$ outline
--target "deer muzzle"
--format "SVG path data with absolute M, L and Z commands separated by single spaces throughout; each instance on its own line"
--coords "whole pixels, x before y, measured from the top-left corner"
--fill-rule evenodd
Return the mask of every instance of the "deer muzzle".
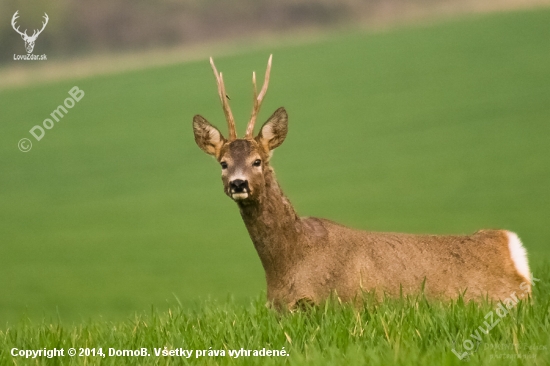
M 230 191 L 231 197 L 235 200 L 239 200 L 248 198 L 250 190 L 249 188 L 248 181 L 246 180 L 236 179 L 230 182 Z

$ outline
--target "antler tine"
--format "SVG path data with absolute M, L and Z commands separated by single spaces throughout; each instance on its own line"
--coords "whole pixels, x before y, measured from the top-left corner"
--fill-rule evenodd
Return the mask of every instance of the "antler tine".
M 268 62 L 263 85 L 259 95 L 257 93 L 255 72 L 253 72 L 253 91 L 254 95 L 252 115 L 247 127 L 246 134 L 246 138 L 252 138 L 255 124 L 257 117 L 261 107 L 262 102 L 267 90 L 269 83 L 270 74 L 272 63 L 272 55 L 270 55 Z
M 43 24 L 42 29 L 37 33 L 39 34 L 43 31 L 48 23 L 49 19 L 48 15 L 45 12 L 45 15 L 43 17 L 45 21 L 41 23 Z
M 224 113 L 228 124 L 229 134 L 229 140 L 231 141 L 237 139 L 236 133 L 235 122 L 228 102 L 224 84 L 223 80 L 223 76 L 221 72 L 219 74 L 216 68 L 212 57 L 210 57 L 210 63 L 216 78 L 217 82 L 218 92 Z
M 13 16 L 12 19 L 11 23 L 15 30 L 16 23 L 16 20 L 19 18 L 18 11 L 16 11 Z
M 25 32 L 22 32 L 19 30 L 20 26 L 17 26 L 17 29 L 16 26 L 16 20 L 19 18 L 18 11 L 16 11 L 12 18 L 12 22 L 11 23 L 14 30 L 21 35 L 26 35 L 26 29 Z

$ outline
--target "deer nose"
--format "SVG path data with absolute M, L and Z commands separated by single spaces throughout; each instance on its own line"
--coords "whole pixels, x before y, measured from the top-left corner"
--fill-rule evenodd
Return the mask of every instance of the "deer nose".
M 248 181 L 246 180 L 237 179 L 230 182 L 231 193 L 242 193 L 247 191 L 248 189 Z

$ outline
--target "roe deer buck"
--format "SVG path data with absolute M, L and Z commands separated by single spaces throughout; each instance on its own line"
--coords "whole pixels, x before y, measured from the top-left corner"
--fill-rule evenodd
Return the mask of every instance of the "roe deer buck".
M 287 134 L 287 113 L 284 108 L 278 108 L 261 128 L 257 136 L 253 137 L 254 125 L 268 86 L 272 61 L 270 56 L 263 86 L 258 95 L 256 87 L 256 76 L 253 72 L 253 88 L 254 94 L 252 114 L 243 139 L 237 138 L 234 119 L 228 103 L 222 74 L 218 72 L 211 57 L 210 62 L 217 81 L 218 92 L 229 129 L 227 140 L 219 130 L 200 115 L 193 116 L 194 140 L 203 151 L 215 157 L 222 167 L 222 179 L 225 193 L 237 203 L 243 220 L 260 258 L 266 275 L 268 300 L 278 308 L 296 306 L 299 302 L 318 303 L 335 291 L 342 300 L 351 301 L 364 290 L 392 295 L 409 294 L 419 291 L 423 282 L 425 295 L 446 299 L 458 297 L 462 292 L 465 299 L 478 299 L 487 296 L 491 299 L 504 299 L 519 288 L 522 283 L 531 284 L 531 277 L 525 249 L 516 234 L 505 230 L 481 230 L 471 235 L 459 236 L 419 235 L 396 233 L 384 233 L 355 230 L 325 219 L 309 217 L 300 218 L 278 184 L 270 160 L 272 151 L 283 143 Z

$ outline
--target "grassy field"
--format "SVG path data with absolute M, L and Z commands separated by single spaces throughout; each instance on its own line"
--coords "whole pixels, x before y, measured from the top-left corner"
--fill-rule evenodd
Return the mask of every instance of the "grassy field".
M 263 270 L 235 206 L 222 192 L 219 167 L 193 144 L 191 117 L 198 112 L 225 130 L 212 72 L 205 61 L 0 92 L 2 131 L 0 135 L 0 324 L 14 324 L 24 313 L 32 319 L 59 318 L 62 323 L 84 322 L 74 328 L 50 328 L 48 324 L 10 328 L 7 338 L 19 333 L 19 342 L 36 333 L 48 338 L 32 337 L 31 343 L 73 339 L 78 342 L 91 331 L 89 344 L 138 345 L 146 337 L 151 345 L 177 339 L 179 332 L 185 333 L 197 321 L 228 317 L 215 326 L 237 346 L 285 345 L 277 317 L 250 303 L 264 288 Z M 276 151 L 273 163 L 286 193 L 302 215 L 320 216 L 363 229 L 423 233 L 469 233 L 481 228 L 506 228 L 517 232 L 524 241 L 536 269 L 549 257 L 550 177 L 550 10 L 541 10 L 474 17 L 426 27 L 405 27 L 376 34 L 341 33 L 308 45 L 281 47 L 216 59 L 218 68 L 223 71 L 239 130 L 243 132 L 251 108 L 250 71 L 264 69 L 269 52 L 274 54 L 272 80 L 260 120 L 277 108 L 285 105 L 290 115 L 290 133 L 284 145 Z M 469 329 L 485 314 L 482 309 L 419 306 L 424 312 L 408 312 L 406 304 L 382 304 L 385 313 L 398 314 L 405 310 L 420 332 L 419 339 L 407 338 L 417 357 L 430 348 L 429 360 L 451 361 L 442 321 L 453 319 L 450 334 Z M 391 334 L 368 328 L 372 339 L 353 341 L 343 337 L 349 357 L 375 357 L 381 363 L 395 353 L 404 362 L 394 317 L 384 317 Z M 547 297 L 529 312 L 531 329 L 519 322 L 498 328 L 504 342 L 521 335 L 528 342 L 541 338 L 548 326 Z M 325 314 L 320 309 L 312 315 L 283 318 L 294 341 L 292 360 L 307 356 L 316 323 Z M 86 96 L 39 141 L 35 141 L 27 131 L 48 117 L 76 84 Z M 263 330 L 258 335 L 224 327 L 233 316 Z M 222 347 L 215 330 L 206 332 L 192 347 Z M 351 310 L 329 309 L 343 319 L 333 332 L 345 332 L 354 317 Z M 129 314 L 149 309 L 153 305 L 162 315 L 123 321 Z M 23 154 L 16 146 L 21 137 L 33 139 L 33 150 Z M 221 299 L 232 294 L 235 304 L 213 305 L 204 298 Z M 183 305 L 176 322 L 162 311 Z M 395 340 L 367 354 L 359 351 L 385 342 L 384 337 Z M 149 327 L 154 321 L 169 328 L 157 335 Z M 339 349 L 334 346 L 322 354 L 336 359 Z M 323 343 L 313 343 L 313 365 Z M 324 341 L 332 341 L 330 326 L 325 333 Z M 102 320 L 122 321 L 115 328 Z M 310 330 L 299 333 L 300 321 Z M 462 322 L 462 312 L 472 313 Z
M 13 328 L 0 332 L 0 364 L 67 365 L 121 365 L 191 365 L 198 364 L 221 365 L 278 365 L 282 364 L 303 365 L 504 365 L 548 365 L 550 357 L 550 267 L 536 267 L 540 275 L 534 286 L 535 302 L 520 300 L 518 304 L 509 303 L 509 311 L 496 311 L 496 304 L 466 304 L 461 301 L 444 304 L 427 300 L 422 296 L 378 301 L 366 294 L 367 305 L 359 309 L 339 304 L 336 299 L 321 306 L 293 313 L 277 314 L 264 306 L 265 297 L 256 298 L 244 307 L 231 301 L 203 303 L 201 309 L 195 311 L 185 310 L 180 307 L 165 313 L 155 311 L 139 314 L 123 322 L 88 321 L 74 326 L 64 326 L 55 321 L 30 322 L 25 320 Z M 64 356 L 28 358 L 22 356 L 12 357 L 12 351 L 64 349 Z M 157 356 L 162 350 L 177 352 L 169 356 Z M 261 350 L 281 352 L 273 356 L 265 356 Z M 69 348 L 74 348 L 78 356 L 68 357 Z M 139 352 L 125 357 L 124 350 Z M 84 357 L 86 349 L 95 356 Z

